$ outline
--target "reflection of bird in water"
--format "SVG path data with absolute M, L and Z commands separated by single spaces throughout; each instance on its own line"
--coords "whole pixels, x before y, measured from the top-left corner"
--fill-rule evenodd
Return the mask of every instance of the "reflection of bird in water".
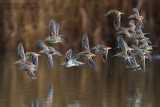
M 46 37 L 44 41 L 46 41 L 50 43 L 55 43 L 62 42 L 62 41 L 61 37 L 65 35 L 59 34 L 59 24 L 56 24 L 54 20 L 53 19 L 50 21 L 49 28 L 49 36 L 47 38 Z
M 64 66 L 69 67 L 76 66 L 80 67 L 85 63 L 83 63 L 76 60 L 80 57 L 78 55 L 72 56 L 72 49 L 69 49 L 66 54 L 65 57 L 65 62 L 62 62 L 61 65 L 66 65 Z
M 134 92 L 129 95 L 128 99 L 129 107 L 140 107 L 142 103 L 142 94 L 138 89 L 138 87 Z
M 67 107 L 83 107 L 83 105 L 82 104 L 77 102 L 77 103 L 67 105 Z
M 38 43 L 36 44 L 42 48 L 44 49 L 42 50 L 38 53 L 42 53 L 46 55 L 47 63 L 49 67 L 52 67 L 53 65 L 52 55 L 57 55 L 62 56 L 62 54 L 54 49 L 53 47 L 50 47 L 45 44 L 44 43 L 43 41 L 39 40 L 35 41 Z
M 114 16 L 114 26 L 117 31 L 120 27 L 121 21 L 121 14 L 125 14 L 124 13 L 117 10 L 108 10 L 110 11 L 106 12 L 104 16 L 109 16 L 107 15 L 113 14 Z
M 102 54 L 103 63 L 104 62 L 106 62 L 108 53 L 108 49 L 109 50 L 113 48 L 101 45 L 95 45 L 92 49 L 96 50 L 95 51 L 95 53 L 101 52 Z
M 52 107 L 53 105 L 52 106 L 53 102 L 53 96 L 54 92 L 53 94 L 54 89 L 53 85 L 50 85 L 48 88 L 46 96 L 46 98 L 44 98 L 42 103 L 39 103 L 38 100 L 34 100 L 32 103 L 32 107 Z
M 43 106 L 41 107 L 52 107 L 53 100 L 53 96 L 54 92 L 53 94 L 54 89 L 53 85 L 50 85 L 48 88 L 46 97 L 41 105 Z
M 81 52 L 77 55 L 82 56 L 83 56 L 91 67 L 95 67 L 95 64 L 92 58 L 93 56 L 97 56 L 96 55 L 91 53 L 90 51 L 89 44 L 88 36 L 86 35 L 84 35 L 82 40 L 82 44 L 83 52 Z
M 34 100 L 32 103 L 32 107 L 39 107 L 39 103 L 38 100 Z

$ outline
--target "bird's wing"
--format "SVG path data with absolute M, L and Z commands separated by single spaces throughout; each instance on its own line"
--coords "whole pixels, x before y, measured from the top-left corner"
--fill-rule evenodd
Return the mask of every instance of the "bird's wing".
M 38 66 L 38 56 L 34 56 L 36 55 L 32 56 L 32 63 L 37 66 Z
M 147 41 L 148 40 L 142 39 L 144 40 L 140 40 L 140 43 L 143 45 L 149 45 Z
M 56 36 L 60 35 L 59 34 L 59 24 L 56 24 Z
M 66 62 L 71 58 L 72 54 L 72 49 L 69 49 L 66 53 L 65 58 L 65 62 Z
M 119 14 L 114 14 L 114 26 L 117 31 L 120 27 L 121 21 L 120 23 L 121 17 L 121 15 Z
M 124 39 L 123 40 L 122 36 L 119 36 L 117 37 L 118 45 L 120 48 L 120 50 L 126 53 L 127 53 L 127 48 L 128 46 Z
M 46 54 L 46 57 L 47 63 L 49 67 L 53 67 L 53 62 L 52 55 L 48 54 Z
M 103 15 L 106 16 L 107 16 L 116 12 L 114 10 L 110 10 Z
M 87 51 L 90 52 L 89 46 L 89 42 L 88 37 L 87 35 L 84 35 L 82 41 L 82 45 L 83 51 Z
M 140 24 L 143 28 L 144 26 L 142 19 L 138 19 L 138 22 L 137 20 L 136 26 L 140 26 Z
M 76 55 L 72 56 L 73 61 L 74 60 L 77 60 L 80 56 L 79 55 Z
M 34 73 L 29 71 L 28 73 L 27 71 L 27 73 L 31 80 L 32 79 L 37 79 L 37 78 Z
M 122 59 L 124 63 L 126 68 L 130 68 L 132 65 L 130 58 L 127 58 L 127 59 L 123 57 L 122 58 Z
M 49 47 L 48 49 L 47 45 L 45 45 L 43 41 L 39 40 L 36 40 L 37 45 L 44 49 L 44 50 L 49 51 Z
M 25 59 L 25 57 L 23 45 L 22 43 L 19 43 L 18 48 L 18 55 L 19 61 L 21 59 Z
M 130 60 L 132 64 L 133 65 L 137 65 L 137 63 L 135 57 L 131 51 L 129 49 L 127 52 L 127 55 L 131 56 Z
M 139 14 L 139 10 L 137 8 L 133 8 L 132 11 L 136 13 L 138 16 Z
M 142 53 L 142 50 L 138 47 L 136 45 L 132 44 L 131 46 L 133 49 L 139 53 Z
M 92 58 L 93 57 L 87 57 L 86 55 L 85 59 L 86 57 L 86 60 L 91 67 L 95 67 L 95 64 Z
M 54 33 L 55 21 L 52 19 L 49 24 L 49 37 L 53 37 L 55 34 Z
M 145 56 L 139 56 L 140 64 L 142 72 L 145 72 Z
M 103 63 L 104 62 L 106 62 L 108 53 L 108 48 L 105 53 L 104 51 L 102 54 Z

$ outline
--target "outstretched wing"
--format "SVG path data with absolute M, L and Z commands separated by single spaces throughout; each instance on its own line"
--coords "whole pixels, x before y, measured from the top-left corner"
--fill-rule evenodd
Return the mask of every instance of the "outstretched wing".
M 136 13 L 138 16 L 139 14 L 139 10 L 137 8 L 133 8 L 132 11 Z
M 49 51 L 48 46 L 47 48 L 47 44 L 46 46 L 43 41 L 40 40 L 36 40 L 37 45 L 44 49 L 44 50 Z
M 69 49 L 66 54 L 65 57 L 65 62 L 66 62 L 71 58 L 72 54 L 72 49 Z
M 48 54 L 46 54 L 46 57 L 47 63 L 49 67 L 53 67 L 53 62 L 52 55 Z
M 119 46 L 120 50 L 126 53 L 127 53 L 127 48 L 128 46 L 124 39 L 123 40 L 122 36 L 118 36 L 117 38 L 118 44 L 118 48 Z
M 89 46 L 89 42 L 88 37 L 87 35 L 84 35 L 82 41 L 82 45 L 83 51 L 87 51 L 90 52 Z
M 93 57 L 86 57 L 85 56 L 86 60 L 91 67 L 95 67 L 95 64 L 92 58 Z
M 22 43 L 19 43 L 18 48 L 18 59 L 20 60 L 21 59 L 25 59 L 25 57 L 23 45 Z
M 111 14 L 115 13 L 115 10 L 110 10 L 103 15 L 106 16 L 107 16 Z
M 106 62 L 108 53 L 108 49 L 105 49 L 107 50 L 103 52 L 102 55 L 103 62 Z
M 142 50 L 138 47 L 136 45 L 132 44 L 131 46 L 135 51 L 139 53 L 143 53 Z
M 28 73 L 27 71 L 27 73 L 31 80 L 32 79 L 37 79 L 37 78 L 34 73 L 29 71 Z
M 145 56 L 139 56 L 140 64 L 142 72 L 145 72 Z
M 59 34 L 59 24 L 56 24 L 56 36 L 60 35 Z
M 114 26 L 117 31 L 120 27 L 121 21 L 120 23 L 121 17 L 121 15 L 119 14 L 114 14 Z
M 137 63 L 135 57 L 131 51 L 129 50 L 128 49 L 127 53 L 130 57 L 131 55 L 131 58 L 129 58 L 131 62 L 132 65 L 137 65 Z
M 32 56 L 32 63 L 38 67 L 38 56 L 34 56 L 36 55 Z
M 53 37 L 54 39 L 55 35 L 54 31 L 55 25 L 55 21 L 52 19 L 49 24 L 49 37 Z

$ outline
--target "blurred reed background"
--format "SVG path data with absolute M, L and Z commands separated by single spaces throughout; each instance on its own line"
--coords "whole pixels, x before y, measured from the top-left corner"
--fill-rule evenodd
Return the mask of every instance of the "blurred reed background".
M 0 46 L 1 52 L 12 50 L 17 50 L 17 44 L 21 41 L 24 45 L 25 49 L 36 49 L 36 42 L 35 44 L 36 39 L 43 39 L 48 36 L 48 28 L 50 20 L 53 19 L 58 23 L 60 23 L 60 33 L 65 34 L 65 41 L 62 43 L 56 44 L 57 48 L 66 50 L 70 47 L 74 49 L 81 50 L 81 39 L 84 34 L 88 34 L 90 40 L 91 48 L 95 44 L 99 44 L 108 45 L 114 47 L 116 46 L 116 37 L 115 35 L 116 31 L 113 25 L 113 16 L 104 17 L 105 12 L 110 9 L 116 9 L 121 11 L 125 13 L 122 17 L 122 22 L 121 26 L 126 27 L 128 26 L 128 21 L 127 17 L 132 13 L 132 8 L 136 7 L 140 10 L 140 14 L 144 16 L 144 26 L 145 24 L 144 32 L 149 32 L 153 35 L 149 37 L 154 44 L 159 44 L 160 36 L 159 37 L 160 32 L 159 28 L 160 24 L 160 20 L 159 8 L 160 0 L 20 0 L 0 0 Z

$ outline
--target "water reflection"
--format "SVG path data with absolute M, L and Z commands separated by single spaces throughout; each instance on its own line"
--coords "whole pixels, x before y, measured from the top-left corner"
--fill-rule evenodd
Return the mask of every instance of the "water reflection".
M 74 104 L 70 104 L 66 107 L 84 107 L 79 103 L 75 103 Z
M 129 105 L 129 107 L 140 107 L 140 105 L 142 102 L 141 103 L 142 99 L 142 96 L 138 89 L 136 89 L 136 91 L 132 93 L 131 94 L 128 99 Z
M 49 87 L 47 91 L 46 98 L 45 97 L 42 101 L 42 105 L 40 102 L 40 105 L 38 99 L 32 101 L 32 106 L 30 107 L 52 107 L 53 99 L 53 85 L 49 86 Z
M 159 85 L 160 77 L 159 67 L 160 61 L 158 60 L 146 63 L 148 73 L 147 71 L 145 74 L 140 71 L 135 72 L 124 68 L 123 62 L 118 58 L 113 58 L 109 56 L 107 62 L 105 63 L 101 60 L 101 56 L 99 53 L 95 59 L 96 67 L 95 69 L 90 67 L 86 64 L 80 68 L 75 67 L 69 68 L 64 67 L 59 64 L 63 61 L 63 56 L 60 60 L 59 57 L 53 57 L 54 63 L 53 69 L 48 68 L 44 56 L 40 57 L 39 61 L 39 69 L 36 73 L 38 80 L 30 80 L 26 73 L 18 70 L 15 65 L 11 64 L 17 59 L 16 53 L 11 53 L 1 56 L 0 57 L 0 67 L 1 71 L 0 76 L 0 106 L 5 107 L 26 107 L 30 106 L 37 107 L 158 107 L 160 104 L 160 83 Z M 86 63 L 84 59 L 80 59 L 81 61 Z
M 32 103 L 32 106 L 30 107 L 39 107 L 39 103 L 38 100 L 34 100 Z

